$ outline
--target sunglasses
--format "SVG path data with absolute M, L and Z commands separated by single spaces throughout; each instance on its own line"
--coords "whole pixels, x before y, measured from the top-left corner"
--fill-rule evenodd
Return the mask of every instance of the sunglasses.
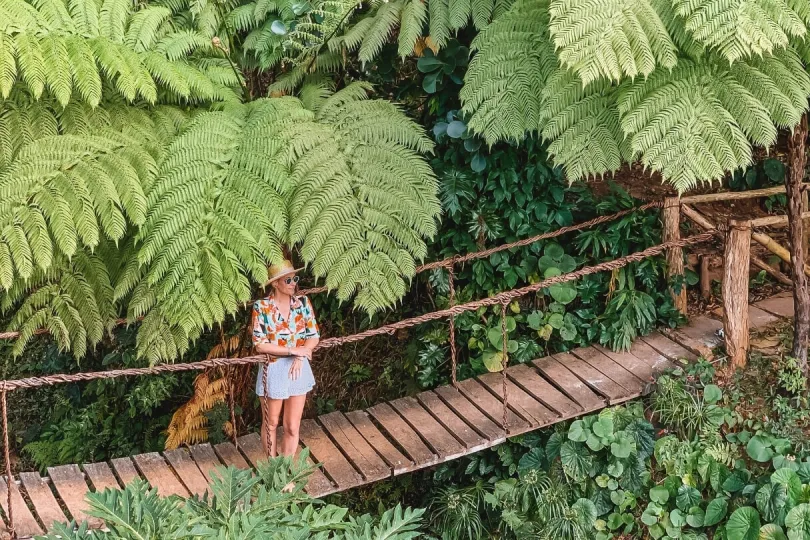
M 295 283 L 297 284 L 299 281 L 299 276 L 295 276 L 293 277 L 289 277 L 283 280 L 283 282 L 287 285 L 289 285 Z

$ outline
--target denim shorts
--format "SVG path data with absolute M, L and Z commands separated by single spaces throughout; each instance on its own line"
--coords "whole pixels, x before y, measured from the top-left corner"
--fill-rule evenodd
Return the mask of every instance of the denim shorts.
M 267 397 L 271 399 L 286 399 L 292 396 L 305 395 L 315 386 L 315 382 L 309 359 L 302 358 L 301 372 L 297 380 L 291 380 L 289 374 L 290 367 L 291 367 L 295 357 L 283 357 L 270 364 L 260 364 L 255 388 L 256 394 L 260 397 Z M 265 368 L 267 371 L 267 392 L 265 392 L 263 377 Z

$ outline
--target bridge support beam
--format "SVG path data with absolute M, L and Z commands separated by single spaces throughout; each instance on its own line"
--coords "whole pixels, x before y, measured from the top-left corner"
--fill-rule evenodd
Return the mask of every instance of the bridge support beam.
M 744 221 L 729 220 L 729 224 L 725 246 L 724 271 L 724 278 L 722 283 L 724 335 L 726 350 L 732 364 L 736 369 L 746 366 L 749 347 L 749 330 L 748 287 L 752 229 L 750 222 Z

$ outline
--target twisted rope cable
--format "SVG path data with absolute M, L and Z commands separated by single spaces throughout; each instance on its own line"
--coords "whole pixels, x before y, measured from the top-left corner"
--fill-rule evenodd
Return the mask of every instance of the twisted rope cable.
M 394 333 L 399 330 L 485 307 L 508 303 L 515 299 L 551 286 L 575 280 L 585 276 L 607 270 L 611 271 L 662 253 L 668 249 L 693 245 L 710 240 L 714 235 L 711 231 L 678 240 L 663 243 L 626 256 L 565 274 L 558 275 L 524 287 L 507 291 L 485 298 L 386 325 L 348 336 L 329 338 L 320 342 L 317 349 L 329 348 L 363 340 L 373 336 Z M 219 358 L 190 363 L 174 364 L 165 364 L 144 368 L 130 368 L 115 370 L 69 374 L 61 374 L 0 381 L 0 391 L 11 391 L 22 388 L 31 388 L 83 381 L 114 378 L 126 376 L 150 375 L 167 372 L 178 372 L 236 365 L 248 365 L 261 363 L 266 361 L 265 355 L 240 358 Z
M 506 316 L 506 303 L 501 303 L 501 320 L 502 342 L 502 359 L 501 374 L 503 397 L 502 417 L 504 431 L 508 433 L 508 420 L 507 416 L 508 410 L 508 402 L 507 387 L 506 370 L 508 363 L 508 342 Z
M 600 216 L 578 224 L 562 227 L 553 231 L 545 233 L 510 243 L 504 244 L 488 249 L 455 256 L 418 266 L 415 270 L 416 274 L 430 270 L 446 267 L 450 264 L 462 264 L 474 260 L 487 258 L 496 253 L 520 247 L 524 247 L 540 241 L 555 238 L 566 234 L 600 225 L 636 212 L 641 212 L 650 209 L 663 207 L 663 201 L 654 201 L 640 206 L 620 211 L 610 215 Z M 329 288 L 322 286 L 302 290 L 301 293 L 306 295 L 326 292 Z
M 457 388 L 457 354 L 455 338 L 455 315 L 451 314 L 449 320 L 449 340 L 451 363 L 451 377 L 452 385 Z M 455 305 L 454 269 L 454 265 L 451 263 L 447 265 L 449 292 L 449 304 L 451 308 Z
M 2 409 L 2 423 L 4 447 L 4 454 L 7 492 L 6 494 L 7 498 L 8 530 L 12 539 L 17 537 L 14 527 L 14 522 L 12 504 L 12 485 L 14 481 L 11 471 L 10 458 L 10 452 L 8 434 L 7 401 L 7 393 L 4 389 L 0 398 Z

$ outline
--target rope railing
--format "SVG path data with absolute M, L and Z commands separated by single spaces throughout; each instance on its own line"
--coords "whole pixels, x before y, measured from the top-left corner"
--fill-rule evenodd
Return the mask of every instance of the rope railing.
M 538 235 L 515 242 L 426 264 L 417 268 L 417 273 L 438 268 L 446 268 L 449 281 L 449 307 L 347 336 L 327 338 L 321 341 L 315 349 L 325 349 L 356 342 L 380 335 L 390 335 L 399 330 L 446 318 L 450 320 L 450 346 L 453 386 L 457 385 L 457 353 L 455 339 L 455 316 L 485 307 L 500 305 L 502 340 L 502 355 L 503 429 L 508 432 L 508 403 L 506 369 L 508 362 L 508 341 L 506 322 L 506 308 L 513 300 L 552 286 L 576 280 L 582 277 L 604 271 L 612 271 L 660 254 L 671 249 L 680 248 L 712 240 L 714 233 L 710 232 L 662 243 L 619 258 L 548 278 L 533 284 L 462 304 L 455 304 L 454 268 L 456 264 L 488 257 L 495 253 L 528 245 L 541 240 L 549 239 L 604 223 L 632 213 L 662 206 L 662 202 L 658 201 Z M 13 480 L 11 476 L 6 403 L 7 393 L 15 390 L 86 381 L 209 369 L 218 367 L 227 368 L 230 374 L 233 367 L 265 363 L 269 360 L 266 354 L 239 358 L 218 358 L 179 364 L 165 364 L 143 368 L 135 368 L 68 374 L 67 373 L 0 381 L 0 410 L 2 419 L 8 504 L 8 528 L 14 538 L 14 530 L 10 499 Z M 234 438 L 236 431 L 233 399 L 229 400 Z M 0 333 L 0 339 L 12 339 L 18 337 L 18 332 Z M 326 288 L 302 290 L 304 294 L 320 293 Z

